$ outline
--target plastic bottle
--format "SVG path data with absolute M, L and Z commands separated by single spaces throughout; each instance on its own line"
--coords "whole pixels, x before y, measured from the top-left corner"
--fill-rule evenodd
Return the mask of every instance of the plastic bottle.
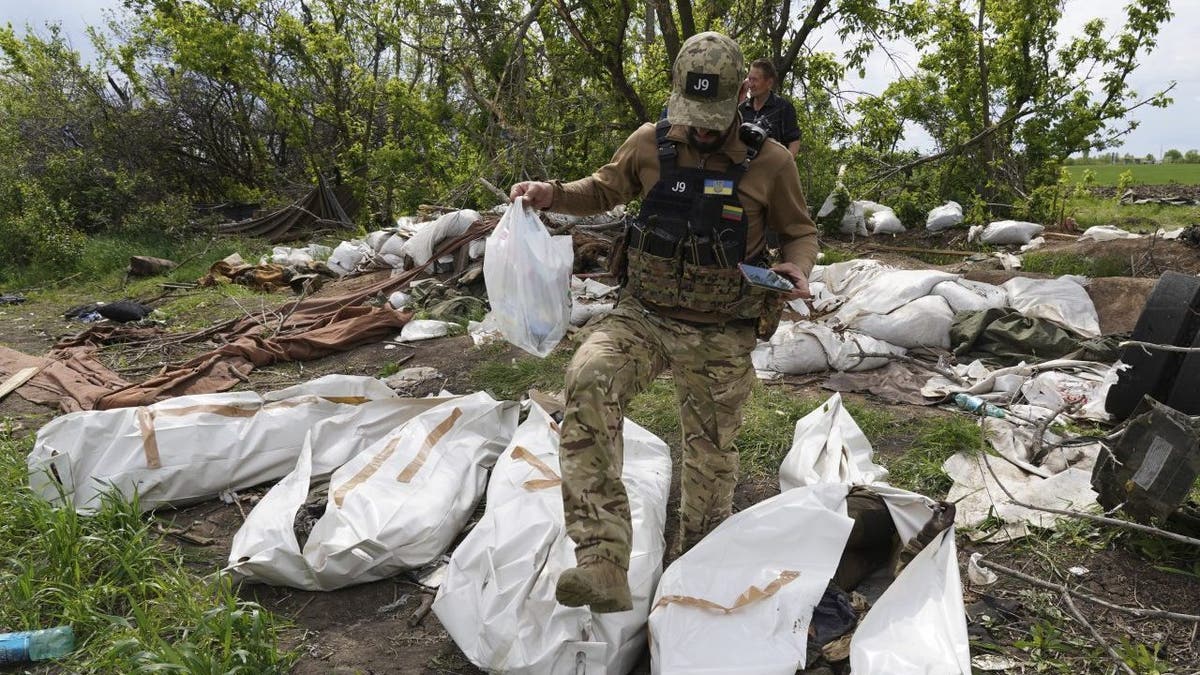
M 976 396 L 964 393 L 958 393 L 954 395 L 953 400 L 957 406 L 967 411 L 980 414 L 982 409 L 982 414 L 998 418 L 1002 418 L 1006 417 L 1006 411 Z
M 65 655 L 74 649 L 74 634 L 71 626 L 59 626 L 47 629 L 0 634 L 0 664 L 10 664 L 53 659 Z

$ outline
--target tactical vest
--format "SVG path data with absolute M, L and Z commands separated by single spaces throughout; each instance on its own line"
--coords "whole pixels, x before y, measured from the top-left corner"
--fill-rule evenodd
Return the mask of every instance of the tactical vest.
M 627 228 L 625 290 L 642 302 L 668 309 L 677 308 L 718 315 L 728 319 L 755 319 L 776 304 L 771 292 L 747 284 L 736 264 L 746 261 L 748 225 L 736 188 L 750 161 L 736 164 L 725 171 L 678 167 L 676 144 L 666 137 L 671 125 L 664 120 L 655 127 L 660 172 L 659 179 L 646 196 L 638 215 Z

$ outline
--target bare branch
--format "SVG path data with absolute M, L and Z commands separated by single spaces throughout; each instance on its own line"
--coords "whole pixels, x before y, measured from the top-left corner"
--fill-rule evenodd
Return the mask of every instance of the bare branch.
M 1196 353 L 1200 352 L 1200 347 L 1182 347 L 1171 345 L 1160 344 L 1134 340 L 1128 340 L 1117 343 L 1119 348 L 1123 348 L 1129 346 L 1141 347 L 1144 351 L 1155 350 L 1184 353 Z
M 1085 520 L 1136 531 L 1157 536 L 1187 544 L 1200 547 L 1200 539 L 1195 538 L 1151 526 L 1113 518 L 1076 511 L 1034 505 L 1018 500 L 1000 479 L 992 468 L 988 457 L 988 453 L 984 452 L 982 456 L 984 463 L 994 480 L 1012 504 L 1028 509 Z
M 1187 622 L 1200 623 L 1200 615 L 1186 614 L 1156 609 L 1150 609 L 1120 605 L 1115 604 L 1085 592 L 1071 589 L 1063 585 L 1035 577 L 982 558 L 978 560 L 978 565 L 1010 577 L 1015 578 L 1038 587 L 1070 595 L 1107 608 L 1129 614 L 1140 618 L 1159 619 L 1166 619 Z
M 1104 648 L 1113 659 L 1120 669 L 1121 669 L 1129 675 L 1137 675 L 1125 662 L 1106 639 L 1088 622 L 1075 605 L 1070 594 L 1063 592 L 1061 597 L 1069 612 L 1077 622 L 1083 625 Z

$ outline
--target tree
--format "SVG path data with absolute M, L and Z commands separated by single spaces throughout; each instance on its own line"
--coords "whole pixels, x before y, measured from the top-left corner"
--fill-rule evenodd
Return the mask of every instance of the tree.
M 1170 149 L 1165 152 L 1163 156 L 1163 163 L 1177 163 L 1183 161 L 1183 155 L 1178 149 Z
M 924 54 L 915 75 L 899 79 L 884 93 L 890 108 L 902 122 L 920 125 L 937 141 L 940 151 L 920 163 L 940 162 L 944 175 L 938 187 L 956 199 L 970 201 L 978 195 L 996 215 L 1013 211 L 1029 217 L 1045 217 L 1050 201 L 1038 189 L 1051 189 L 1057 179 L 1057 164 L 1072 154 L 1115 146 L 1136 124 L 1128 115 L 1142 105 L 1167 106 L 1166 90 L 1140 99 L 1127 83 L 1141 55 L 1154 46 L 1159 27 L 1172 16 L 1168 0 L 1135 0 L 1127 6 L 1124 25 L 1112 36 L 1099 18 L 1088 22 L 1080 34 L 1061 45 L 1057 28 L 1061 15 L 1062 0 L 949 0 L 934 7 L 931 29 L 917 44 Z M 881 177 L 896 175 L 893 169 Z
M 1193 149 L 1187 151 L 1184 155 L 1183 161 L 1186 163 L 1200 163 L 1200 151 Z

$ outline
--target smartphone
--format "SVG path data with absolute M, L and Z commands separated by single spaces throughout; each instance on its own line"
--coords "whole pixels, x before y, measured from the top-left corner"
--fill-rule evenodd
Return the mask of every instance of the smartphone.
M 790 280 L 769 269 L 740 263 L 738 267 L 747 281 L 753 285 L 781 292 L 792 291 L 796 287 Z

